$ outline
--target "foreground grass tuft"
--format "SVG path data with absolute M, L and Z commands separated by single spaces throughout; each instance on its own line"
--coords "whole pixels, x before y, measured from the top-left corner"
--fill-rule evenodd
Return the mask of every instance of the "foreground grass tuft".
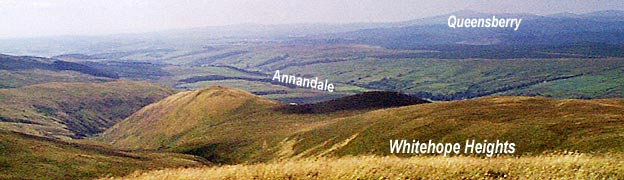
M 402 158 L 390 156 L 355 156 L 339 158 L 328 158 L 308 159 L 267 163 L 248 165 L 231 165 L 215 167 L 169 169 L 135 173 L 121 179 L 498 179 L 502 178 L 519 179 L 624 179 L 624 156 L 620 154 L 614 155 L 597 155 L 574 154 L 572 155 L 548 155 L 517 157 L 482 158 L 478 157 L 445 157 L 437 156 Z

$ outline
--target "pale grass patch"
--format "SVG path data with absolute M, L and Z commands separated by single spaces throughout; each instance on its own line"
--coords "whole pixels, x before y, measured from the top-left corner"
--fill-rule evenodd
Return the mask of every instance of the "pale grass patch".
M 341 142 L 333 145 L 332 147 L 324 151 L 317 156 L 320 157 L 327 155 L 326 154 L 332 153 L 331 152 L 341 148 L 345 146 L 351 141 L 356 138 L 359 134 L 360 133 L 355 133 L 355 134 Z
M 214 167 L 169 169 L 144 172 L 137 172 L 133 174 L 119 179 L 137 179 L 141 180 L 164 179 L 498 179 L 502 178 L 517 179 L 624 179 L 624 159 L 622 155 L 609 155 L 591 156 L 580 154 L 570 155 L 549 155 L 514 157 L 500 157 L 490 158 L 457 156 L 453 157 L 434 156 L 402 158 L 391 156 L 360 156 L 336 158 L 314 158 L 247 165 L 229 165 Z

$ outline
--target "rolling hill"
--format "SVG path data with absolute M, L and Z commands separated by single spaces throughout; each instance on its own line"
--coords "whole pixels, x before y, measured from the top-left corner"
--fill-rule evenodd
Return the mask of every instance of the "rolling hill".
M 266 160 L 275 156 L 267 153 L 271 149 L 267 145 L 279 142 L 282 137 L 312 125 L 319 125 L 325 123 L 327 119 L 340 118 L 362 112 L 365 110 L 347 110 L 330 112 L 306 113 L 295 113 L 284 110 L 290 106 L 279 102 L 263 98 L 240 90 L 216 86 L 193 91 L 181 92 L 145 107 L 106 131 L 98 138 L 105 142 L 109 142 L 118 147 L 129 149 L 163 149 L 200 155 L 212 161 L 220 163 L 231 163 L 249 160 Z M 352 109 L 346 106 L 347 100 L 362 99 L 357 97 L 342 99 L 327 102 L 322 106 Z M 406 96 L 403 95 L 386 96 L 386 101 L 399 100 L 394 98 Z M 368 107 L 368 109 L 395 105 L 390 102 L 384 104 Z M 360 108 L 366 104 L 373 104 L 378 102 L 363 101 L 355 108 Z M 402 101 L 409 103 L 422 103 L 412 98 Z M 265 149 L 257 152 L 256 148 Z
M 0 89 L 0 129 L 10 130 L 38 136 L 61 138 L 82 138 L 99 133 L 138 110 L 142 107 L 172 94 L 172 90 L 162 86 L 141 82 L 125 80 L 97 83 L 82 83 L 78 82 L 70 83 L 55 82 L 8 89 Z
M 101 135 L 102 138 L 112 140 L 113 144 L 126 148 L 135 148 L 155 149 L 171 147 L 176 147 L 181 143 L 185 143 L 196 138 L 226 138 L 230 135 L 225 132 L 208 131 L 204 128 L 212 128 L 222 124 L 227 124 L 238 123 L 246 121 L 237 118 L 252 117 L 262 112 L 278 106 L 279 102 L 259 98 L 254 95 L 240 90 L 232 89 L 228 89 L 218 86 L 214 86 L 210 88 L 193 91 L 181 92 L 168 97 L 158 102 L 149 105 L 138 111 L 123 121 L 116 124 Z M 230 115 L 240 116 L 235 119 L 226 119 Z M 214 134 L 201 134 L 199 133 L 216 133 Z M 239 129 L 247 131 L 252 129 Z
M 429 103 L 375 110 L 349 110 L 313 113 L 305 112 L 295 113 L 282 111 L 285 105 L 238 90 L 215 86 L 204 89 L 178 93 L 146 107 L 104 132 L 99 140 L 127 149 L 158 149 L 199 155 L 217 163 L 265 162 L 273 160 L 323 156 L 370 155 L 389 155 L 389 141 L 393 139 L 405 139 L 432 140 L 440 142 L 462 143 L 469 139 L 494 141 L 498 139 L 517 143 L 517 155 L 567 150 L 585 152 L 624 152 L 621 130 L 624 125 L 624 99 L 581 100 L 553 99 L 534 97 L 489 97 L 458 101 Z M 360 104 L 354 97 L 353 105 Z

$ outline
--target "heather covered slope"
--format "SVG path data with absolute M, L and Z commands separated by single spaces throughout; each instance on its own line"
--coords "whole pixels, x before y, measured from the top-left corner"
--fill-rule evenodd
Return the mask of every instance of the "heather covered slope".
M 283 108 L 289 106 L 255 96 L 243 91 L 215 86 L 207 89 L 179 93 L 144 108 L 102 134 L 100 140 L 111 143 L 116 146 L 131 149 L 161 149 L 198 155 L 218 163 L 233 163 L 265 161 L 322 156 L 364 155 L 368 154 L 389 155 L 389 141 L 393 139 L 413 139 L 425 141 L 430 139 L 436 142 L 463 143 L 467 140 L 490 141 L 502 140 L 515 143 L 517 148 L 516 155 L 568 150 L 584 152 L 622 152 L 624 145 L 622 131 L 624 124 L 624 101 L 620 99 L 582 100 L 565 100 L 525 97 L 491 97 L 460 101 L 440 102 L 374 110 L 348 110 L 310 113 L 306 112 L 284 112 Z
M 49 83 L 27 86 L 19 88 L 5 89 L 0 89 L 0 129 L 10 130 L 33 135 L 60 138 L 81 138 L 101 132 L 123 119 L 142 107 L 172 94 L 173 90 L 161 86 L 148 83 L 124 80 L 102 83 Z

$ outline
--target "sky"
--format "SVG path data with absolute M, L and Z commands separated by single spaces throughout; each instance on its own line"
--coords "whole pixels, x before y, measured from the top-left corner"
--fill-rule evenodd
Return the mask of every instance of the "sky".
M 529 13 L 541 15 L 569 12 L 578 14 L 602 10 L 624 10 L 624 3 L 620 0 L 546 0 L 542 1 L 532 0 L 519 1 L 515 0 L 435 0 L 427 1 L 405 0 L 278 0 L 274 1 L 262 0 L 106 0 L 0 0 L 0 38 L 15 38 L 69 35 L 95 35 L 148 32 L 173 29 L 253 23 L 258 24 L 321 23 L 384 22 L 403 21 L 445 14 L 461 10 L 471 10 L 489 13 Z

